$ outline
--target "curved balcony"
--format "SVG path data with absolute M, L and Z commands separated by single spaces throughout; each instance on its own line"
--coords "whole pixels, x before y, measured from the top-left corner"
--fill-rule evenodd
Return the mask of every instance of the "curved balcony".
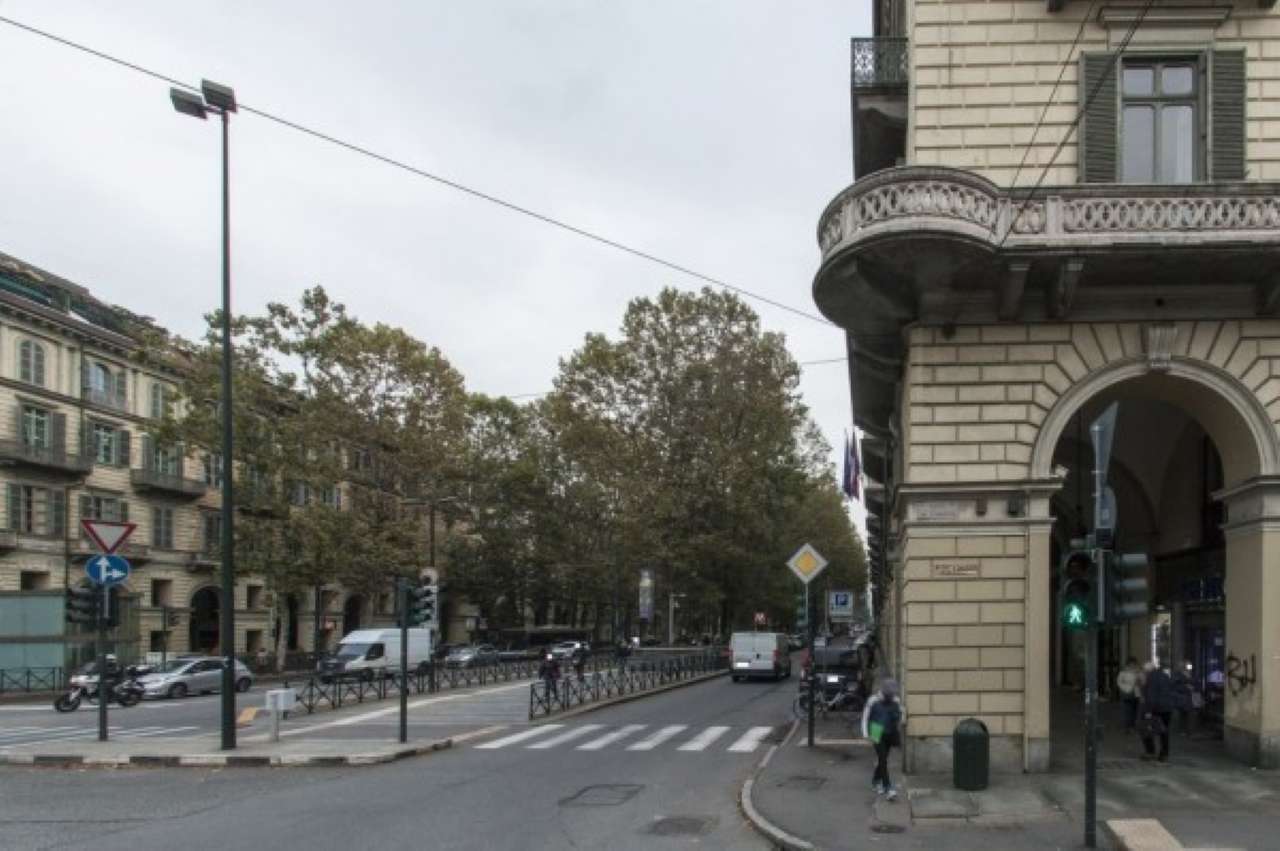
M 910 166 L 883 170 L 860 180 L 839 194 L 823 212 L 817 229 L 822 261 L 813 285 L 814 300 L 824 315 L 847 330 L 858 424 L 877 435 L 885 436 L 902 355 L 901 329 L 906 323 L 953 324 L 1100 318 L 1193 319 L 1202 316 L 1207 287 L 1212 287 L 1216 313 L 1244 318 L 1280 312 L 1280 184 L 1230 183 L 1178 185 L 1086 184 L 1029 191 L 1003 189 L 977 174 L 951 168 Z

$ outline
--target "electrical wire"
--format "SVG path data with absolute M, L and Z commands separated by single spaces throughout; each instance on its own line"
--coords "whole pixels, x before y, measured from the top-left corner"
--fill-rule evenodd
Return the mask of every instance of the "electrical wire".
M 238 109 L 298 132 L 508 210 L 679 273 L 810 320 L 833 327 L 840 327 L 820 316 L 776 300 L 595 232 L 439 175 L 392 157 L 250 105 L 239 103 Z M 199 93 L 198 87 L 132 62 L 72 40 L 1 15 L 0 22 L 180 88 Z

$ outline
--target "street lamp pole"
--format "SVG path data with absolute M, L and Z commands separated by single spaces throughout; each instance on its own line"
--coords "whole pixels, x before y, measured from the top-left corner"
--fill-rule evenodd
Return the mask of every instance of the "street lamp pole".
M 221 514 L 221 587 L 219 642 L 223 654 L 221 692 L 221 749 L 230 751 L 236 747 L 235 715 L 236 711 L 235 682 L 235 662 L 233 490 L 233 450 L 232 365 L 229 187 L 229 115 L 237 110 L 234 92 L 231 88 L 204 79 L 201 88 L 202 98 L 180 88 L 171 88 L 171 101 L 178 112 L 204 120 L 210 111 L 220 115 L 222 127 L 222 317 L 221 434 L 222 499 Z

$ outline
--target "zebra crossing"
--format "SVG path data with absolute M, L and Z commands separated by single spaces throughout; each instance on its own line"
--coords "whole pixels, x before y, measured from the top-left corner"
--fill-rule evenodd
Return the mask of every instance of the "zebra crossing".
M 533 750 L 569 749 L 588 752 L 598 752 L 614 747 L 628 751 L 651 751 L 669 743 L 676 752 L 695 753 L 722 749 L 730 753 L 753 753 L 775 729 L 767 726 L 757 726 L 736 730 L 730 726 L 714 725 L 692 730 L 689 725 L 675 724 L 662 726 L 652 729 L 646 724 L 628 724 L 613 728 L 600 724 L 583 724 L 575 726 L 549 723 L 472 746 L 479 750 L 494 750 L 515 747 Z
M 79 741 L 96 740 L 98 733 L 97 727 L 75 726 L 44 726 L 6 727 L 0 730 L 0 752 L 17 747 Z M 189 736 L 201 728 L 193 725 L 183 726 L 143 726 L 126 728 L 115 726 L 108 726 L 108 734 L 110 741 L 170 736 Z

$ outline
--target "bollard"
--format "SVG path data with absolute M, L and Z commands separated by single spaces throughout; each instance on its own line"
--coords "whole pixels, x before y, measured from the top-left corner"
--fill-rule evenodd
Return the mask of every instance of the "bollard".
M 280 723 L 281 715 L 293 709 L 296 701 L 296 692 L 290 688 L 268 690 L 265 694 L 265 708 L 272 714 L 271 737 L 271 742 L 278 742 L 280 737 Z

